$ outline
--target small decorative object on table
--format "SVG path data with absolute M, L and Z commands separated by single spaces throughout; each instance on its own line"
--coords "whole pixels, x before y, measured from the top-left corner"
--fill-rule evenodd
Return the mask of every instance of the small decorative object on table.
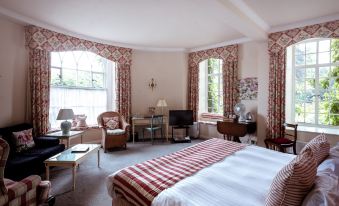
M 90 149 L 89 148 L 87 145 L 83 145 L 79 144 L 81 145 L 76 145 L 76 146 L 72 148 L 72 153 L 86 152 Z
M 74 116 L 73 110 L 71 109 L 60 109 L 57 117 L 57 120 L 66 120 L 62 122 L 61 123 L 60 127 L 61 129 L 63 134 L 68 134 L 71 128 L 72 124 L 73 123 L 66 121 L 73 118 Z

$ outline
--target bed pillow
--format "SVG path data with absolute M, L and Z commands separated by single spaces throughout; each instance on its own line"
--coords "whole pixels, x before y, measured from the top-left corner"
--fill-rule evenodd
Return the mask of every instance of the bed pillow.
M 265 202 L 265 206 L 274 206 L 278 205 L 283 206 L 283 205 L 294 206 L 300 206 L 305 196 L 310 190 L 314 183 L 316 175 L 317 164 L 312 152 L 311 149 L 306 149 L 303 153 L 297 156 L 288 164 L 282 168 L 274 178 L 267 196 Z
M 308 193 L 303 202 L 302 206 L 317 205 L 336 206 L 339 201 L 339 177 L 329 168 L 325 169 L 327 170 L 318 171 L 315 181 L 315 184 L 311 191 Z
M 107 128 L 112 130 L 116 129 L 119 129 L 119 117 L 105 117 L 103 118 L 104 126 L 107 127 Z
M 16 147 L 16 152 L 21 152 L 26 150 L 35 146 L 34 139 L 33 141 L 32 129 L 28 129 L 26 130 L 25 130 L 17 132 L 13 132 L 13 137 Z
M 311 149 L 314 155 L 318 165 L 329 155 L 330 147 L 330 145 L 325 135 L 324 134 L 320 134 L 314 138 L 308 143 L 306 145 L 301 152 L 302 154 L 307 148 Z

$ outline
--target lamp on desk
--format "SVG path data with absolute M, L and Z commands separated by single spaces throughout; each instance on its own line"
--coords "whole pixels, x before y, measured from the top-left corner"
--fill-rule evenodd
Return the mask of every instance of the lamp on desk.
M 61 129 L 63 134 L 68 134 L 70 130 L 72 125 L 71 122 L 67 121 L 68 119 L 72 119 L 74 116 L 73 110 L 71 109 L 60 109 L 57 117 L 57 120 L 66 120 L 62 122 L 61 123 L 60 127 Z
M 161 107 L 161 113 L 163 116 L 163 108 L 168 106 L 166 100 L 164 99 L 159 99 L 157 103 L 157 107 Z

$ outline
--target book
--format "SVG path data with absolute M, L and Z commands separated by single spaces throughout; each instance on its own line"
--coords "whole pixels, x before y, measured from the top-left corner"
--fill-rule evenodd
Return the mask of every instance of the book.
M 80 152 L 78 153 L 83 152 L 87 152 L 89 149 L 89 147 L 85 145 L 76 145 L 76 146 L 72 148 L 72 153 L 75 153 Z

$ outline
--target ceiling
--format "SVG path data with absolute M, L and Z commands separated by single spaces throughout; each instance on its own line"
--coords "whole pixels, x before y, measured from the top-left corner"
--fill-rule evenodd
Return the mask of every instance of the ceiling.
M 318 23 L 330 20 L 339 19 L 339 0 L 209 0 L 87 0 L 24 0 L 0 0 L 0 13 L 24 24 L 32 24 L 90 40 L 138 49 L 153 50 L 196 50 L 253 40 L 266 39 L 268 32 L 295 26 L 302 26 L 312 23 Z

